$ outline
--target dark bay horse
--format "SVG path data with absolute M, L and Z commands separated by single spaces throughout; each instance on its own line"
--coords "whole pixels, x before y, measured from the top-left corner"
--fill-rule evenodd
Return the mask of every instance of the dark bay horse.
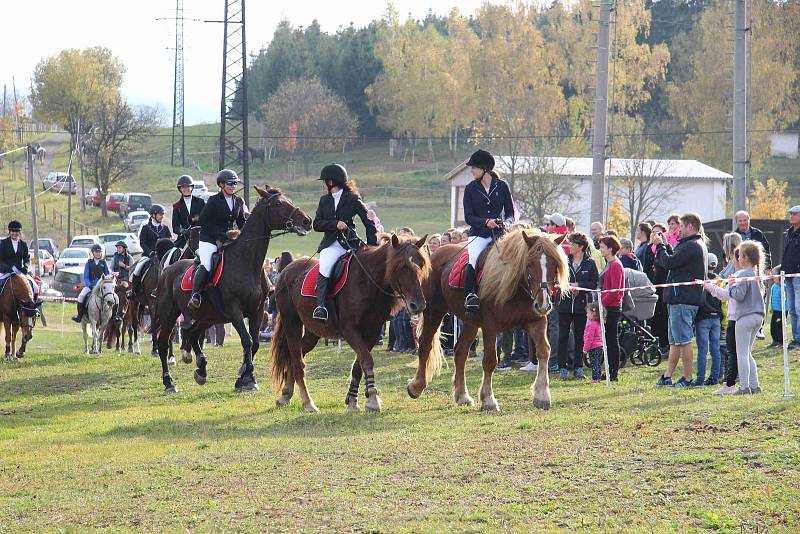
M 37 315 L 37 311 L 34 306 L 32 289 L 28 281 L 23 275 L 13 274 L 7 278 L 0 294 L 0 317 L 5 333 L 5 360 L 12 363 L 19 358 L 23 358 L 27 343 L 32 337 L 32 332 Z M 15 354 L 17 332 L 21 329 L 23 334 L 19 350 Z
M 273 230 L 304 235 L 311 229 L 311 219 L 277 189 L 255 187 L 259 197 L 238 238 L 224 247 L 224 268 L 217 288 L 225 311 L 221 313 L 213 307 L 207 294 L 199 310 L 191 311 L 187 305 L 191 294 L 180 289 L 183 274 L 194 264 L 189 260 L 182 260 L 166 268 L 159 279 L 153 324 L 158 336 L 158 351 L 162 365 L 162 377 L 166 392 L 175 392 L 176 388 L 168 369 L 167 356 L 169 340 L 178 317 L 181 313 L 192 324 L 184 329 L 184 338 L 195 353 L 197 366 L 193 377 L 198 384 L 205 384 L 207 376 L 207 362 L 200 343 L 207 328 L 215 324 L 231 323 L 239 335 L 243 349 L 243 361 L 235 386 L 237 391 L 253 391 L 258 389 L 253 373 L 253 356 L 259 348 L 258 337 L 268 285 L 265 281 L 263 265 Z
M 480 392 L 481 409 L 495 411 L 500 410 L 492 389 L 492 374 L 497 364 L 496 337 L 499 332 L 525 328 L 535 342 L 539 369 L 533 388 L 535 407 L 545 409 L 550 407 L 548 364 L 550 349 L 547 337 L 547 315 L 552 307 L 551 293 L 556 283 L 561 288 L 568 287 L 568 270 L 566 257 L 560 245 L 564 238 L 531 231 L 515 230 L 504 236 L 482 254 L 478 266 L 483 272 L 479 284 L 480 310 L 475 313 L 464 312 L 464 290 L 450 287 L 448 279 L 454 263 L 464 248 L 456 245 L 443 246 L 431 257 L 432 273 L 425 287 L 425 296 L 429 305 L 422 322 L 418 355 L 419 365 L 415 378 L 409 382 L 407 389 L 411 398 L 418 398 L 429 382 L 424 370 L 430 357 L 440 357 L 435 354 L 441 350 L 438 338 L 440 323 L 447 312 L 456 315 L 464 321 L 463 329 L 455 347 L 455 371 L 453 381 L 453 394 L 456 404 L 473 406 L 474 402 L 468 393 L 464 372 L 468 350 L 480 328 L 483 332 L 484 355 L 482 363 L 483 377 Z
M 276 403 L 279 407 L 289 404 L 296 383 L 302 398 L 303 409 L 307 412 L 318 412 L 317 408 L 309 394 L 306 384 L 304 356 L 314 348 L 321 337 L 345 340 L 357 353 L 352 365 L 350 387 L 345 399 L 346 411 L 358 411 L 358 392 L 362 374 L 365 379 L 367 400 L 365 406 L 368 411 L 380 411 L 381 404 L 374 378 L 374 361 L 371 353 L 393 308 L 397 309 L 404 304 L 411 315 L 421 313 L 427 304 L 421 286 L 427 278 L 430 268 L 427 254 L 421 249 L 427 237 L 415 241 L 401 241 L 393 234 L 391 242 L 377 247 L 366 247 L 358 251 L 350 263 L 348 281 L 336 298 L 339 313 L 331 313 L 331 317 L 325 324 L 311 319 L 316 299 L 301 296 L 301 289 L 305 276 L 318 261 L 311 259 L 297 259 L 282 270 L 275 290 L 278 315 L 273 334 L 271 356 L 273 385 L 282 392 Z M 441 359 L 429 358 L 422 370 L 428 378 L 441 367 Z

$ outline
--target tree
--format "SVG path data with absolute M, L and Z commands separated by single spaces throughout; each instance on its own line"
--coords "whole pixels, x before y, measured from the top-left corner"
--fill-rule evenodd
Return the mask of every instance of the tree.
M 773 219 L 777 220 L 784 219 L 789 207 L 788 197 L 786 193 L 787 186 L 787 182 L 783 181 L 778 181 L 773 178 L 769 178 L 764 182 L 756 182 L 752 193 L 750 197 L 750 214 L 753 219 Z
M 113 102 L 102 104 L 96 111 L 94 128 L 83 140 L 86 169 L 94 184 L 98 188 L 101 201 L 102 216 L 107 216 L 105 197 L 110 190 L 110 186 L 133 175 L 135 167 L 132 157 L 135 151 L 143 142 L 147 135 L 154 133 L 161 121 L 157 111 L 152 108 L 131 108 L 119 94 Z
M 616 231 L 620 237 L 631 232 L 631 219 L 630 214 L 623 200 L 618 198 L 608 207 L 607 214 L 607 228 Z
M 319 152 L 342 149 L 350 139 L 356 135 L 359 120 L 348 109 L 343 99 L 335 95 L 316 78 L 285 81 L 261 108 L 265 126 L 271 135 L 286 136 L 293 140 L 296 152 L 300 155 L 304 163 L 305 175 L 309 176 L 309 163 L 312 156 Z
M 569 158 L 557 158 L 542 155 L 525 158 L 521 162 L 517 179 L 517 189 L 514 199 L 522 214 L 528 217 L 537 224 L 544 220 L 544 214 L 556 211 L 564 213 L 569 212 L 570 205 L 578 199 L 575 187 L 575 183 L 566 178 L 563 171 L 569 162 Z

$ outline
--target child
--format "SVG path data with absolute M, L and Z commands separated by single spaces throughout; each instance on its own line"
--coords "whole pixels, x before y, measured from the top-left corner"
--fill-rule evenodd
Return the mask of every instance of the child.
M 584 338 L 583 351 L 588 352 L 592 371 L 592 384 L 599 384 L 601 376 L 601 366 L 603 359 L 602 339 L 600 322 L 599 321 L 599 307 L 597 303 L 593 302 L 586 305 L 587 316 L 587 320 L 584 332 Z
M 772 348 L 783 347 L 782 315 L 781 288 L 779 281 L 772 284 L 770 295 L 770 306 L 772 313 L 770 327 L 770 331 L 773 342 L 769 346 Z M 788 309 L 788 298 L 785 305 Z M 784 292 L 784 298 L 786 298 L 785 291 Z
M 721 357 L 720 346 L 722 311 L 722 304 L 720 300 L 712 295 L 705 292 L 695 320 L 695 330 L 697 345 L 697 377 L 692 383 L 692 387 L 712 386 L 720 383 L 720 377 Z M 708 253 L 708 280 L 718 279 L 715 271 L 718 261 L 716 254 Z M 710 351 L 711 357 L 711 371 L 709 377 L 705 380 L 707 357 Z

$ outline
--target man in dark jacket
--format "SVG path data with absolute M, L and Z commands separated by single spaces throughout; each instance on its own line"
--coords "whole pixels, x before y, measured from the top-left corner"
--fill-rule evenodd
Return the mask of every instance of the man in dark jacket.
M 735 215 L 735 220 L 737 227 L 735 232 L 741 235 L 743 241 L 752 240 L 761 243 L 765 254 L 766 268 L 772 269 L 770 246 L 768 240 L 761 230 L 750 226 L 750 214 L 746 211 L 738 211 Z
M 789 221 L 791 225 L 785 235 L 782 265 L 776 266 L 775 270 L 783 271 L 787 274 L 795 274 L 800 273 L 800 205 L 795 205 L 789 209 Z M 788 305 L 791 319 L 793 340 L 788 345 L 793 348 L 800 347 L 800 303 L 800 278 L 786 278 L 786 285 Z
M 688 387 L 692 381 L 692 350 L 691 343 L 696 315 L 703 300 L 703 286 L 695 285 L 669 287 L 665 290 L 664 297 L 669 309 L 669 317 L 668 332 L 670 347 L 667 370 L 657 384 L 663 386 L 672 386 L 672 375 L 679 360 L 683 363 L 683 376 L 674 386 L 679 387 Z M 672 254 L 668 253 L 665 244 L 666 239 L 663 232 L 653 233 L 650 242 L 656 245 L 656 265 L 668 271 L 667 283 L 691 282 L 705 279 L 708 253 L 703 237 L 699 233 L 701 226 L 700 216 L 693 213 L 687 213 L 680 217 L 681 236 Z

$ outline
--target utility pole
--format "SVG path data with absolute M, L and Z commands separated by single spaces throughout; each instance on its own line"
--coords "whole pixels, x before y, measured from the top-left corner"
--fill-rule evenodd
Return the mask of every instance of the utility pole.
M 605 153 L 607 141 L 608 83 L 608 74 L 610 39 L 610 16 L 612 0 L 601 0 L 597 49 L 595 108 L 592 130 L 593 134 L 592 145 L 592 153 L 593 157 L 591 198 L 590 221 L 605 221 L 603 202 L 605 186 Z
M 749 29 L 746 25 L 746 9 L 745 0 L 735 0 L 734 43 L 733 113 L 733 187 L 733 212 L 746 209 L 746 170 L 747 162 L 746 129 L 747 96 L 746 85 L 746 35 Z M 736 220 L 731 220 L 734 229 Z
M 173 110 L 171 165 L 175 165 L 176 148 L 180 155 L 180 166 L 185 166 L 184 100 L 184 56 L 183 33 L 184 24 L 183 11 L 183 0 L 176 0 L 175 31 L 175 52 L 174 75 Z
M 77 151 L 78 159 L 78 163 L 80 174 L 80 196 L 79 200 L 81 212 L 85 212 L 86 208 L 85 201 L 85 187 L 82 159 L 81 134 L 81 121 L 79 116 L 77 123 L 76 144 L 75 149 Z
M 67 182 L 69 188 L 70 194 L 67 195 L 67 243 L 71 243 L 72 238 L 71 231 L 71 211 L 72 195 L 71 193 L 72 183 L 74 183 L 74 179 L 72 176 L 72 168 L 74 151 L 71 151 L 69 161 L 68 163 Z
M 36 152 L 32 146 L 28 143 L 26 152 L 27 162 L 26 166 L 31 204 L 32 229 L 33 237 L 31 249 L 33 254 L 32 264 L 36 267 L 37 272 L 39 268 L 38 241 L 39 236 L 38 229 L 37 210 L 33 168 Z

